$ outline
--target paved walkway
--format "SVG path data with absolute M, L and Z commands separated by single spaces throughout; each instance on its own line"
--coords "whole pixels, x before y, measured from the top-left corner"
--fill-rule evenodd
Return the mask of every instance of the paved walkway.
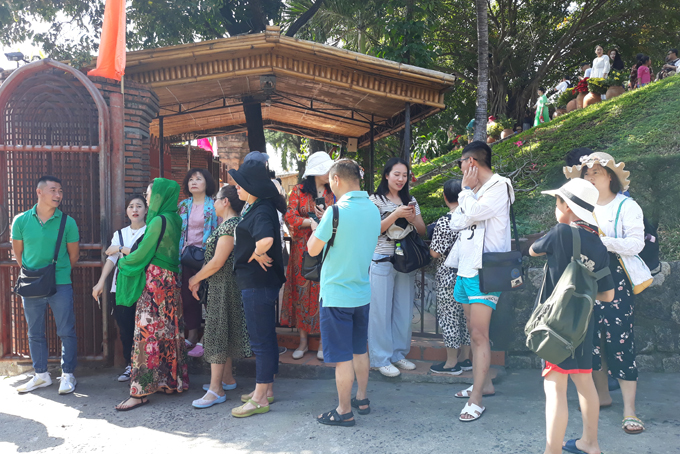
M 240 420 L 230 416 L 229 410 L 238 403 L 238 395 L 252 389 L 254 379 L 242 378 L 236 391 L 230 391 L 228 402 L 206 410 L 194 410 L 189 403 L 202 395 L 199 387 L 209 379 L 203 375 L 191 376 L 193 389 L 180 395 L 153 395 L 149 405 L 128 413 L 118 413 L 112 408 L 126 396 L 126 385 L 115 381 L 116 370 L 107 369 L 100 371 L 82 371 L 75 394 L 63 396 L 57 394 L 57 383 L 28 395 L 19 395 L 14 388 L 24 381 L 25 376 L 0 379 L 0 453 L 30 452 L 81 453 L 234 453 L 474 453 L 512 454 L 543 453 L 544 435 L 544 398 L 539 370 L 510 371 L 497 386 L 497 395 L 484 401 L 488 410 L 480 421 L 463 424 L 456 419 L 464 402 L 452 396 L 462 385 L 373 381 L 368 385 L 373 412 L 366 416 L 357 416 L 357 425 L 352 428 L 326 427 L 313 421 L 316 414 L 334 408 L 336 396 L 333 380 L 280 379 L 275 386 L 276 398 L 270 413 Z M 647 432 L 636 436 L 626 435 L 621 429 L 621 394 L 615 391 L 613 408 L 603 410 L 600 417 L 600 442 L 605 454 L 677 454 L 680 450 L 680 374 L 642 374 L 639 388 L 638 411 L 647 424 Z M 579 435 L 580 420 L 575 389 L 570 387 L 570 419 L 567 437 Z

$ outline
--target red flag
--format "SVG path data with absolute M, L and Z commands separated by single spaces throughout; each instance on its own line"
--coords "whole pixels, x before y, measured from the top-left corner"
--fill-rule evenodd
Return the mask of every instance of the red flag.
M 107 0 L 106 3 L 96 69 L 88 71 L 88 75 L 103 77 L 120 81 L 125 72 L 126 58 L 125 40 L 126 24 L 125 0 Z

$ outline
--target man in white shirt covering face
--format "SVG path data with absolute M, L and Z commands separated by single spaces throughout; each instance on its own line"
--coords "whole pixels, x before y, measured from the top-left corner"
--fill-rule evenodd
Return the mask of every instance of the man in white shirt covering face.
M 454 291 L 454 298 L 463 305 L 472 341 L 474 386 L 455 394 L 457 398 L 469 398 L 459 418 L 463 423 L 478 419 L 485 410 L 481 405 L 483 395 L 493 395 L 495 391 L 488 374 L 490 363 L 489 325 L 491 316 L 496 307 L 501 292 L 484 293 L 480 290 L 479 271 L 482 267 L 482 254 L 486 252 L 508 252 L 511 248 L 510 218 L 509 213 L 510 205 L 514 200 L 514 193 L 510 180 L 494 173 L 491 168 L 491 149 L 485 142 L 475 141 L 466 146 L 459 161 L 463 176 L 462 184 L 463 188 L 459 195 L 459 207 L 451 217 L 451 230 L 460 231 L 459 239 L 445 264 L 458 269 L 458 277 Z

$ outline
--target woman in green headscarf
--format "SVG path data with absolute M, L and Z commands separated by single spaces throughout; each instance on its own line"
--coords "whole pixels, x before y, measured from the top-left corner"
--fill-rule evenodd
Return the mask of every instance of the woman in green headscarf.
M 550 120 L 547 96 L 545 94 L 545 88 L 539 87 L 537 91 L 538 95 L 538 98 L 536 106 L 536 114 L 534 122 L 534 126 L 538 126 L 543 123 L 547 122 Z
M 180 293 L 178 284 L 179 246 L 181 219 L 176 211 L 180 188 L 177 182 L 157 177 L 150 187 L 149 206 L 146 231 L 136 250 L 118 261 L 117 291 L 124 302 L 137 303 L 130 391 L 130 397 L 114 408 L 120 411 L 127 411 L 148 403 L 147 396 L 161 390 L 168 394 L 187 390 L 189 385 L 186 347 L 183 335 L 183 323 Z

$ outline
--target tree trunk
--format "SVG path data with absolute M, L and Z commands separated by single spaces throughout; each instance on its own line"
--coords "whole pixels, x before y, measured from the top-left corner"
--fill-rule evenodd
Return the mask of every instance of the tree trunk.
M 246 97 L 242 99 L 244 103 L 243 107 L 247 125 L 248 139 L 248 143 L 250 151 L 259 151 L 266 154 L 266 140 L 264 134 L 264 129 L 262 115 L 261 104 L 250 97 Z
M 310 155 L 318 151 L 327 151 L 326 148 L 326 144 L 325 142 L 313 139 L 309 139 L 309 141 Z
M 487 110 L 489 83 L 489 60 L 488 55 L 489 43 L 487 5 L 486 0 L 476 0 L 477 28 L 478 42 L 477 46 L 478 56 L 478 75 L 477 104 L 475 116 L 475 129 L 473 137 L 475 141 L 486 141 Z

